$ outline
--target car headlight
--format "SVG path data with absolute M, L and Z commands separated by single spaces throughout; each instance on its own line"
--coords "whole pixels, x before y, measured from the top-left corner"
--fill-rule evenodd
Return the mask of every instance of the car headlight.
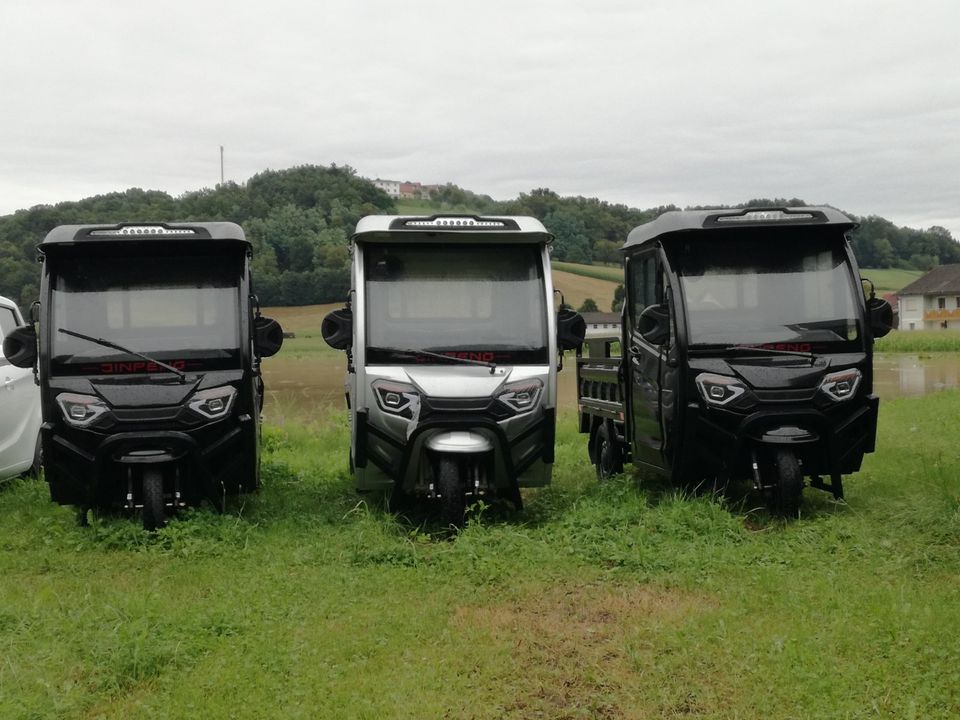
M 542 383 L 539 379 L 533 378 L 507 383 L 501 388 L 496 397 L 501 402 L 518 414 L 527 412 L 537 407 L 543 387 Z
M 196 392 L 188 403 L 188 408 L 207 419 L 216 420 L 224 417 L 230 412 L 237 393 L 236 388 L 229 386 L 221 386 Z
M 379 408 L 387 413 L 411 419 L 419 406 L 420 398 L 419 394 L 414 386 L 404 383 L 387 380 L 377 380 L 372 384 Z
M 862 376 L 860 370 L 854 368 L 828 374 L 823 379 L 820 386 L 820 390 L 833 400 L 838 402 L 848 400 L 856 394 Z
M 64 417 L 68 424 L 78 427 L 86 427 L 90 425 L 98 418 L 109 410 L 108 405 L 98 397 L 87 395 L 71 393 L 61 393 L 56 397 L 56 401 L 59 406 Z
M 746 392 L 746 386 L 736 378 L 708 373 L 702 373 L 696 377 L 696 383 L 704 400 L 709 404 L 720 406 L 725 406 Z

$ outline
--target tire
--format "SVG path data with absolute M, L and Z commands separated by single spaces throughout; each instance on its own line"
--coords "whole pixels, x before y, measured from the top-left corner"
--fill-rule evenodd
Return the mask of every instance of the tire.
M 595 441 L 596 473 L 599 481 L 604 481 L 613 476 L 623 472 L 623 453 L 614 431 L 609 423 L 602 423 L 597 430 Z
M 161 470 L 154 468 L 148 468 L 143 471 L 142 486 L 143 502 L 142 519 L 144 528 L 148 531 L 154 531 L 165 526 L 166 522 L 165 509 L 163 494 L 163 475 Z
M 437 491 L 440 496 L 440 519 L 442 524 L 459 528 L 463 526 L 466 506 L 464 485 L 459 471 L 458 462 L 450 459 L 441 459 L 438 464 L 437 485 Z
M 792 519 L 798 517 L 802 500 L 803 478 L 798 460 L 793 452 L 789 450 L 777 450 L 774 459 L 774 467 L 776 474 L 776 485 L 773 490 L 773 497 L 772 510 L 778 515 Z

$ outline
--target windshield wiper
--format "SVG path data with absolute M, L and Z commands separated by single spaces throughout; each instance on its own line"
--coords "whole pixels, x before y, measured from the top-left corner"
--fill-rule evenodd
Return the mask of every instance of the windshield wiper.
M 181 383 L 186 382 L 186 374 L 172 366 L 142 353 L 135 351 L 104 339 L 91 336 L 62 328 L 58 328 L 58 332 L 94 343 L 112 349 L 136 356 L 148 361 L 179 376 Z
M 812 361 L 816 360 L 819 356 L 802 351 L 784 350 L 756 346 L 738 345 L 723 347 L 720 352 L 739 352 L 746 353 L 751 352 L 761 354 L 770 354 L 802 357 Z
M 495 363 L 458 357 L 453 355 L 448 355 L 428 350 L 372 346 L 368 346 L 367 350 L 388 353 L 392 353 L 411 356 L 424 355 L 444 360 L 458 362 L 464 364 L 479 365 L 490 369 L 490 374 L 494 374 L 497 367 Z

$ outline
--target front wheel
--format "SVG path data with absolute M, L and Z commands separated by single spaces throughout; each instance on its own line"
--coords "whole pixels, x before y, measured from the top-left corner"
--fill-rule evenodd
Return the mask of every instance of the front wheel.
M 603 481 L 623 472 L 623 453 L 615 432 L 609 423 L 604 423 L 598 428 L 595 441 L 596 472 L 598 480 Z
M 161 469 L 149 468 L 144 470 L 142 481 L 143 504 L 142 517 L 144 528 L 149 531 L 153 531 L 163 527 L 166 523 L 164 498 L 163 497 L 163 475 Z
M 774 468 L 776 475 L 776 483 L 772 491 L 772 510 L 783 517 L 794 518 L 798 517 L 802 500 L 803 478 L 799 462 L 795 454 L 789 450 L 777 450 L 774 459 Z
M 440 497 L 440 518 L 442 523 L 447 526 L 462 527 L 466 509 L 465 488 L 459 469 L 459 465 L 456 461 L 449 459 L 441 459 L 438 464 L 437 481 L 437 492 Z

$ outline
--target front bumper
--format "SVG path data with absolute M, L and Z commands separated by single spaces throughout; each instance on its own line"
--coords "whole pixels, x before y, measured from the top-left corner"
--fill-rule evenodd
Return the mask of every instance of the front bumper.
M 180 470 L 185 500 L 193 505 L 205 497 L 215 501 L 228 494 L 256 489 L 257 433 L 254 419 L 248 415 L 240 415 L 190 431 L 161 429 L 121 432 L 106 434 L 47 422 L 41 427 L 46 478 L 50 485 L 51 499 L 61 504 L 104 507 L 122 504 L 126 489 L 126 476 L 129 468 L 150 463 L 174 464 Z
M 468 432 L 485 440 L 491 449 L 492 459 L 491 483 L 497 488 L 542 486 L 550 483 L 554 458 L 556 416 L 554 408 L 541 408 L 522 418 L 511 418 L 513 422 L 524 422 L 523 428 L 517 432 L 508 432 L 502 423 L 484 414 L 467 414 L 460 412 L 442 412 L 424 413 L 416 424 L 404 434 L 381 427 L 365 410 L 356 412 L 354 465 L 358 489 L 367 490 L 391 486 L 399 481 L 406 490 L 413 490 L 423 484 L 425 475 L 429 470 L 428 452 L 436 452 L 433 440 L 451 431 Z
M 811 407 L 764 409 L 748 414 L 713 408 L 705 409 L 698 403 L 688 403 L 683 445 L 694 455 L 694 461 L 706 475 L 730 473 L 735 477 L 748 477 L 750 452 L 756 446 L 777 441 L 776 429 L 786 427 L 795 428 L 805 432 L 808 438 L 792 445 L 802 459 L 805 475 L 848 474 L 859 470 L 865 453 L 874 452 L 879 401 L 876 394 L 852 401 L 850 405 L 831 408 L 827 411 Z

